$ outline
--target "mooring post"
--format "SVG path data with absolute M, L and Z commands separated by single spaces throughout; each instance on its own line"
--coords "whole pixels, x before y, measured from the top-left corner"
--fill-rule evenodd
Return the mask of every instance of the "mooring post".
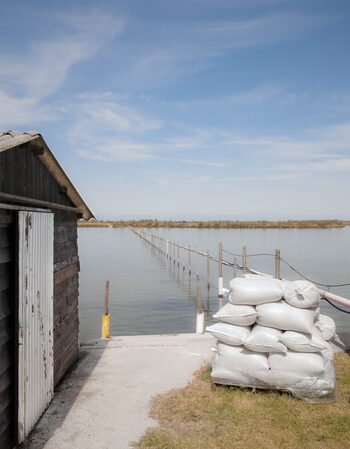
M 173 262 L 174 266 L 176 262 L 175 258 L 176 259 L 175 253 L 176 251 L 176 244 L 174 240 L 173 245 Z
M 106 339 L 110 337 L 110 325 L 109 304 L 109 281 L 106 281 L 105 285 L 104 304 L 104 313 L 102 319 L 102 328 L 101 337 L 102 339 Z
M 223 298 L 223 268 L 222 264 L 223 256 L 223 251 L 222 242 L 220 242 L 219 245 L 218 267 L 219 276 L 218 279 L 218 296 L 219 298 Z
M 275 277 L 276 279 L 280 279 L 281 278 L 280 261 L 281 261 L 280 256 L 280 251 L 281 250 L 277 249 L 275 251 Z
M 196 283 L 196 333 L 199 334 L 203 334 L 204 332 L 204 311 L 202 305 L 201 297 L 201 293 L 200 280 L 198 271 L 197 270 Z
M 247 271 L 247 249 L 245 245 L 243 248 L 242 255 L 242 259 L 243 273 L 244 275 Z
M 179 249 L 179 244 L 177 244 L 177 265 L 179 269 L 180 264 Z
M 210 261 L 209 250 L 207 250 L 207 257 L 206 255 L 207 263 L 207 289 L 210 290 Z
M 189 275 L 191 275 L 191 248 L 189 244 L 188 249 L 188 255 L 189 261 L 188 259 L 189 269 Z
M 238 258 L 234 257 L 233 264 L 233 277 L 236 278 L 237 272 L 237 259 Z

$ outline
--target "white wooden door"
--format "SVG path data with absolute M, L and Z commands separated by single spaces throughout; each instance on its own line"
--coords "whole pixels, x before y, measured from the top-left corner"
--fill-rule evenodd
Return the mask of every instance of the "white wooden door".
M 53 395 L 53 258 L 54 218 L 52 213 L 20 211 L 18 217 L 19 242 L 18 253 L 19 297 L 18 306 L 19 342 L 18 357 L 18 436 L 19 444 L 26 438 L 52 399 Z

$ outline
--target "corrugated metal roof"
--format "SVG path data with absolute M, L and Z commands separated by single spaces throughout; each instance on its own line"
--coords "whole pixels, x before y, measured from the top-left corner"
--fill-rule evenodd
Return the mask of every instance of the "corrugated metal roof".
M 0 152 L 14 148 L 30 141 L 39 151 L 37 156 L 41 161 L 60 186 L 64 188 L 68 197 L 72 202 L 82 213 L 85 220 L 88 220 L 94 217 L 92 213 L 75 188 L 47 145 L 45 141 L 39 132 L 35 131 L 20 132 L 11 130 L 11 131 L 0 132 Z
M 4 132 L 0 132 L 0 152 L 7 150 L 22 144 L 28 141 L 32 140 L 36 137 L 40 136 L 39 132 L 33 131 L 24 132 L 24 133 L 16 131 L 8 131 Z

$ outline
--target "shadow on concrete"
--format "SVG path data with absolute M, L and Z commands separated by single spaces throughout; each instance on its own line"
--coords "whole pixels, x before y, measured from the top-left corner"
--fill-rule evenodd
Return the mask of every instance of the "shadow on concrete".
M 109 342 L 108 340 L 97 340 L 80 345 L 80 357 L 73 368 L 56 388 L 54 398 L 26 440 L 18 446 L 18 449 L 43 449 L 57 429 L 61 427 L 80 392 L 98 363 L 105 349 Z

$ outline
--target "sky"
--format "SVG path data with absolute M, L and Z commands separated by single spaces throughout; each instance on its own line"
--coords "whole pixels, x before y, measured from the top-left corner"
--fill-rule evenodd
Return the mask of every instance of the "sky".
M 0 0 L 3 21 L 0 30 L 0 129 L 40 132 L 73 183 L 97 218 L 220 219 L 293 219 L 350 218 L 350 3 L 346 0 L 293 0 L 206 0 L 40 1 Z

